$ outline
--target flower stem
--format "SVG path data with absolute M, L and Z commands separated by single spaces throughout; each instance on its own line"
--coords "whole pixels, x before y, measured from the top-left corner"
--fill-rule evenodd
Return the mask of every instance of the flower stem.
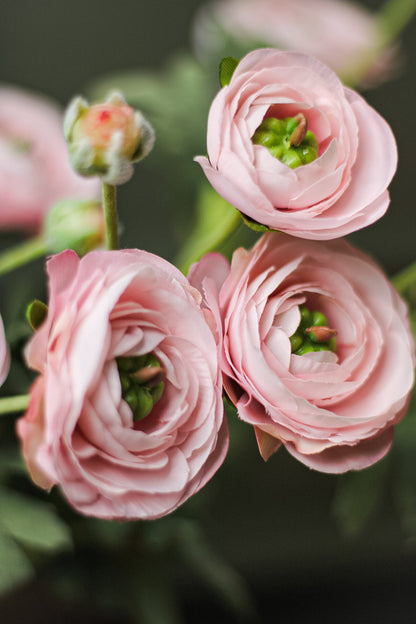
M 30 398 L 30 394 L 24 395 L 19 395 L 11 397 L 4 397 L 0 398 L 0 415 L 2 415 L 16 412 L 20 412 L 26 410 L 29 404 Z
M 0 254 L 0 275 L 4 274 L 14 269 L 40 257 L 47 253 L 47 249 L 43 235 L 23 242 L 11 248 Z
M 416 10 L 416 0 L 387 0 L 378 13 L 377 18 L 378 24 L 383 34 L 384 44 L 387 44 L 397 37 L 411 19 Z
M 105 219 L 106 235 L 106 243 L 107 249 L 112 250 L 119 249 L 118 222 L 116 194 L 116 188 L 114 185 L 110 185 L 103 182 L 102 185 L 102 195 Z
M 416 0 L 386 0 L 382 7 L 374 17 L 374 22 L 378 36 L 378 41 L 374 43 L 368 51 L 359 55 L 349 69 L 342 77 L 345 83 L 352 87 L 360 83 L 367 73 L 377 58 L 388 45 L 395 41 L 406 26 L 410 21 L 416 11 Z
M 394 286 L 401 294 L 411 286 L 416 286 L 416 262 L 414 262 L 398 273 L 394 276 L 391 280 Z

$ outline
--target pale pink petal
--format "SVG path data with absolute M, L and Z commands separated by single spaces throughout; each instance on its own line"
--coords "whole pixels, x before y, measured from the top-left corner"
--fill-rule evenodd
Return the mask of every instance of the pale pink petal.
M 207 137 L 208 157 L 195 158 L 216 191 L 241 212 L 260 224 L 304 238 L 320 240 L 334 239 L 361 228 L 377 220 L 387 209 L 389 201 L 387 188 L 397 167 L 397 151 L 394 138 L 388 124 L 356 93 L 344 87 L 336 75 L 317 59 L 300 53 L 269 49 L 251 51 L 238 64 L 229 84 L 221 90 L 214 100 L 208 119 Z M 318 159 L 308 164 L 292 169 L 273 157 L 265 146 L 252 144 L 252 136 L 264 117 L 293 117 L 300 112 L 304 114 L 319 143 Z

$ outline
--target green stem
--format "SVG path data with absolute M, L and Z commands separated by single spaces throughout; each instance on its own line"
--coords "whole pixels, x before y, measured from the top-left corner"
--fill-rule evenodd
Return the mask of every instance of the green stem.
M 102 193 L 106 232 L 106 243 L 107 249 L 112 250 L 119 249 L 118 220 L 116 194 L 116 187 L 102 182 Z
M 401 293 L 402 293 L 406 290 L 413 285 L 416 285 L 416 261 L 394 276 L 391 280 L 396 289 Z
M 416 11 L 416 0 L 387 0 L 374 18 L 376 30 L 378 34 L 378 42 L 374 42 L 370 49 L 367 53 L 362 53 L 356 58 L 356 62 L 352 64 L 348 72 L 343 74 L 342 78 L 346 84 L 353 87 L 362 81 L 377 58 L 387 46 L 394 41 L 409 22 Z
M 0 398 L 0 415 L 12 413 L 17 412 L 21 412 L 27 409 L 30 399 L 30 395 L 29 394 L 25 395 L 21 395 L 10 397 L 4 397 Z
M 377 16 L 378 24 L 383 34 L 383 43 L 385 45 L 395 39 L 410 21 L 416 11 L 416 0 L 387 0 L 382 7 Z
M 43 235 L 23 242 L 11 248 L 0 254 L 0 275 L 4 274 L 35 259 L 39 258 L 47 253 L 47 249 Z

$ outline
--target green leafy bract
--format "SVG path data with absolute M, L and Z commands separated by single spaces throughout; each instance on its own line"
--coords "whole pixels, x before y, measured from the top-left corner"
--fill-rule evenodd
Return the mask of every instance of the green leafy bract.
M 233 74 L 239 62 L 236 58 L 230 56 L 222 59 L 220 63 L 219 72 L 219 77 L 221 88 L 229 84 L 231 80 Z
M 26 312 L 26 317 L 28 322 L 30 326 L 33 330 L 37 330 L 41 325 L 45 319 L 47 315 L 48 309 L 47 305 L 39 300 L 36 299 L 28 305 Z
M 28 580 L 33 576 L 34 572 L 32 565 L 26 555 L 20 547 L 8 534 L 0 530 L 0 594 L 12 589 L 16 585 L 24 582 Z
M 69 528 L 57 515 L 52 505 L 1 487 L 0 492 L 0 530 L 26 546 L 45 551 L 58 551 L 63 550 L 71 546 L 71 538 Z

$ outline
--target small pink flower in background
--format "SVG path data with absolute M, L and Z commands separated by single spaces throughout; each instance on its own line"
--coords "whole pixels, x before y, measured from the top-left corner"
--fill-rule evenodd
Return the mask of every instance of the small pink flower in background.
M 261 224 L 302 238 L 326 240 L 340 237 L 371 224 L 384 214 L 389 204 L 388 186 L 396 170 L 397 152 L 395 141 L 389 125 L 360 95 L 344 86 L 330 69 L 312 57 L 270 49 L 261 49 L 250 53 L 240 61 L 228 85 L 222 88 L 212 103 L 208 119 L 207 140 L 208 158 L 200 156 L 196 158 L 215 190 L 246 216 Z M 305 131 L 295 138 L 296 133 L 287 130 L 301 119 Z
M 58 105 L 42 96 L 9 86 L 0 86 L 0 229 L 12 229 L 39 230 L 44 216 L 55 202 L 68 198 L 98 199 L 100 195 L 100 186 L 97 180 L 85 180 L 73 172 L 68 159 L 67 148 L 63 135 L 63 115 Z
M 374 16 L 366 9 L 358 4 L 336 0 L 227 0 L 204 5 L 197 14 L 193 31 L 194 46 L 199 57 L 220 56 L 223 39 L 235 41 L 236 45 L 247 48 L 251 42 L 253 48 L 262 45 L 313 55 L 329 66 L 342 78 L 352 78 L 357 71 L 364 87 L 374 86 L 390 78 L 399 63 L 397 46 L 384 46 L 382 39 L 382 33 Z
M 228 448 L 228 429 L 223 413 L 221 372 L 218 361 L 219 348 L 211 329 L 214 325 L 211 313 L 200 308 L 201 296 L 173 265 L 145 251 L 124 250 L 109 252 L 92 252 L 80 260 L 72 250 L 64 252 L 48 261 L 50 295 L 48 316 L 28 345 L 26 353 L 28 365 L 40 373 L 32 389 L 29 409 L 16 426 L 23 445 L 23 453 L 34 481 L 43 488 L 59 484 L 68 500 L 77 510 L 85 514 L 110 519 L 157 518 L 171 512 L 206 484 L 222 463 Z
M 309 467 L 325 472 L 338 473 L 369 466 L 384 456 L 392 444 L 394 427 L 406 413 L 414 380 L 414 347 L 405 305 L 382 272 L 369 258 L 344 241 L 321 243 L 299 240 L 280 233 L 268 233 L 263 236 L 250 252 L 240 249 L 235 252 L 230 266 L 220 254 L 209 254 L 190 269 L 189 279 L 194 286 L 206 292 L 206 304 L 213 312 L 223 336 L 222 366 L 226 391 L 237 408 L 240 418 L 254 426 L 261 455 L 266 460 L 282 443 L 289 452 Z M 311 319 L 302 326 L 305 316 Z
M 10 354 L 5 335 L 3 323 L 0 316 L 0 385 L 2 385 L 6 378 L 8 374 L 10 365 Z

